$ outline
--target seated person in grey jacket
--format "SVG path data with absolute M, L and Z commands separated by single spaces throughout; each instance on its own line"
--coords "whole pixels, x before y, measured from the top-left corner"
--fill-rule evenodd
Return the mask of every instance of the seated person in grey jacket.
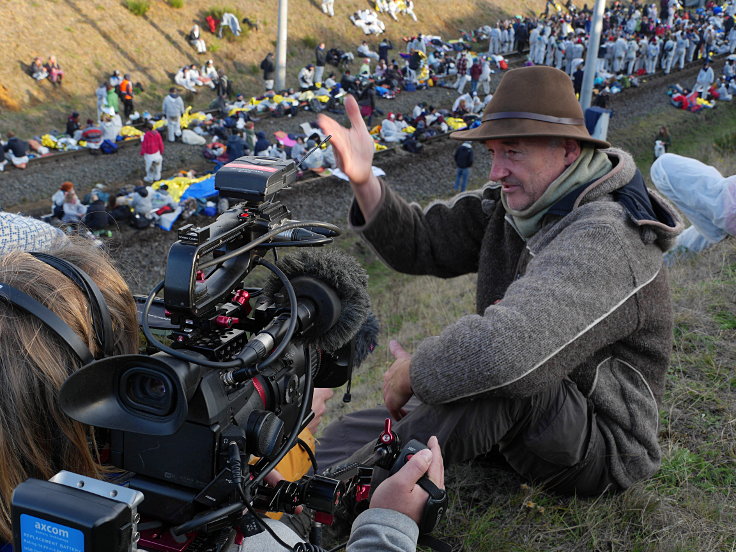
M 455 132 L 452 138 L 482 142 L 493 161 L 487 186 L 434 204 L 424 209 L 408 203 L 372 173 L 373 143 L 352 97 L 345 102 L 350 130 L 321 114 L 319 122 L 325 134 L 331 134 L 341 169 L 348 175 L 355 198 L 349 213 L 350 224 L 373 246 L 382 259 L 397 271 L 448 278 L 477 272 L 476 312 L 465 315 L 436 336 L 426 337 L 411 354 L 394 341 L 389 346 L 396 359 L 384 375 L 383 396 L 387 412 L 398 421 L 393 427 L 401 439 L 438 437 L 446 463 L 465 461 L 488 452 L 495 444 L 516 473 L 557 493 L 587 495 L 624 489 L 658 471 L 661 455 L 657 437 L 660 406 L 672 343 L 672 317 L 667 273 L 661 258 L 683 226 L 672 206 L 647 188 L 630 155 L 589 135 L 569 77 L 555 68 L 536 66 L 506 72 L 477 129 Z M 367 454 L 357 448 L 382 424 L 385 408 L 349 414 L 327 428 L 316 453 L 321 466 L 330 466 Z

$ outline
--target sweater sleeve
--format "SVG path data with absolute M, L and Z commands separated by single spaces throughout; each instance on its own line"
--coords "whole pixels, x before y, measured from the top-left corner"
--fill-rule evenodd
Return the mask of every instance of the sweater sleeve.
M 421 342 L 412 358 L 411 373 L 412 389 L 421 400 L 430 404 L 444 403 L 491 392 L 504 396 L 527 396 L 539 392 L 566 376 L 583 361 L 635 331 L 640 324 L 636 293 L 656 278 L 661 267 L 661 254 L 656 247 L 643 244 L 637 229 L 631 226 L 580 221 L 567 228 L 548 244 L 534 252 L 525 274 L 509 286 L 502 300 L 487 307 L 482 315 L 465 316 L 446 328 L 440 335 Z
M 416 546 L 419 532 L 417 524 L 409 517 L 401 513 L 388 509 L 370 508 L 359 515 L 353 524 L 350 538 L 347 547 L 347 552 L 403 552 L 416 550 Z
M 479 250 L 488 218 L 483 212 L 481 191 L 463 193 L 449 201 L 432 203 L 424 211 L 418 204 L 408 204 L 382 181 L 381 199 L 375 213 L 366 221 L 356 202 L 352 205 L 349 217 L 351 227 L 362 234 L 386 263 L 397 271 L 409 274 L 426 274 L 447 278 L 477 271 Z

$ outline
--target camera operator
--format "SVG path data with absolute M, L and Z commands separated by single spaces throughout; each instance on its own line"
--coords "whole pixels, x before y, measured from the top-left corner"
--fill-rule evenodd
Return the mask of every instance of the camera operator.
M 27 478 L 49 479 L 62 469 L 100 479 L 120 472 L 103 463 L 105 444 L 93 428 L 72 420 L 61 411 L 58 398 L 62 383 L 83 364 L 71 347 L 46 325 L 1 295 L 0 312 L 4 322 L 0 328 L 0 357 L 4 366 L 0 373 L 0 549 L 6 552 L 12 539 L 11 516 L 11 497 L 14 489 Z M 416 523 L 427 498 L 426 492 L 413 484 L 426 472 L 438 487 L 443 487 L 442 457 L 436 439 L 429 441 L 429 450 L 418 453 L 377 491 L 371 503 L 373 510 L 363 513 L 357 523 L 349 550 L 411 550 L 415 546 L 418 531 Z M 11 287 L 45 306 L 69 326 L 97 358 L 103 353 L 93 318 L 93 308 L 88 297 L 66 273 L 26 252 L 12 251 L 0 257 L 0 289 L 4 294 Z M 53 262 L 64 265 L 63 270 L 86 274 L 99 288 L 110 312 L 113 340 L 111 351 L 114 356 L 138 352 L 138 323 L 135 303 L 127 285 L 105 254 L 85 243 L 68 242 L 51 252 Z M 257 550 L 282 550 L 274 540 L 266 534 Z M 400 547 L 380 541 L 385 530 Z M 322 391 L 318 403 L 328 399 L 331 393 Z M 272 474 L 271 483 L 278 481 L 278 475 Z M 320 415 L 323 407 L 314 407 Z
M 392 268 L 402 272 L 447 278 L 477 272 L 476 313 L 462 317 L 440 334 L 421 341 L 412 356 L 395 341 L 389 346 L 396 359 L 384 376 L 383 395 L 388 412 L 399 422 L 393 426 L 402 441 L 437 434 L 446 462 L 464 461 L 486 453 L 496 444 L 510 466 L 522 476 L 563 494 L 596 495 L 608 489 L 621 490 L 651 475 L 659 468 L 658 413 L 672 342 L 672 315 L 667 274 L 661 258 L 683 226 L 671 205 L 646 188 L 631 155 L 589 135 L 569 77 L 555 68 L 536 66 L 507 71 L 476 129 L 453 133 L 454 139 L 481 141 L 493 159 L 489 181 L 484 187 L 424 208 L 408 203 L 372 173 L 373 144 L 353 98 L 344 103 L 352 127 L 348 129 L 322 114 L 318 122 L 331 139 L 355 195 L 348 221 Z M 320 465 L 340 464 L 375 432 L 386 410 L 376 409 L 347 416 L 326 429 L 317 452 Z M 354 460 L 367 452 L 365 448 L 352 456 Z

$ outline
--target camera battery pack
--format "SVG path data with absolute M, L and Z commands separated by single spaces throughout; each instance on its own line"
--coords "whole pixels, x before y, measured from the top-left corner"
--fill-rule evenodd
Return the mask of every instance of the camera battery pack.
M 234 160 L 224 166 L 215 173 L 215 187 L 222 197 L 241 199 L 247 202 L 259 203 L 270 200 L 278 191 L 290 185 L 296 180 L 297 172 L 296 163 L 292 160 L 284 160 L 266 157 L 245 156 Z
M 85 490 L 47 481 L 29 479 L 15 489 L 12 500 L 13 544 L 15 552 L 126 552 L 134 550 L 138 536 L 136 530 L 137 515 L 128 503 L 119 500 L 117 488 L 124 494 L 135 491 L 97 481 L 98 485 L 109 486 L 112 496 L 108 498 Z

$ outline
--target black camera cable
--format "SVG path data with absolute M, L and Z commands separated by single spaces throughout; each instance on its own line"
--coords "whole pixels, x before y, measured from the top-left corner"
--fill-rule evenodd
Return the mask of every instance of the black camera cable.
M 205 359 L 192 357 L 181 351 L 167 346 L 160 342 L 152 333 L 148 321 L 148 316 L 152 305 L 158 293 L 163 289 L 165 281 L 159 282 L 150 293 L 144 305 L 142 314 L 141 327 L 145 336 L 149 343 L 159 350 L 176 358 L 211 368 L 224 369 L 238 369 L 247 370 L 248 377 L 253 377 L 279 357 L 290 342 L 297 327 L 297 299 L 293 287 L 285 274 L 275 265 L 261 258 L 256 261 L 274 273 L 282 283 L 289 299 L 290 313 L 289 324 L 284 337 L 279 344 L 265 360 L 253 368 L 247 368 L 243 359 L 238 358 L 230 361 L 212 361 Z

